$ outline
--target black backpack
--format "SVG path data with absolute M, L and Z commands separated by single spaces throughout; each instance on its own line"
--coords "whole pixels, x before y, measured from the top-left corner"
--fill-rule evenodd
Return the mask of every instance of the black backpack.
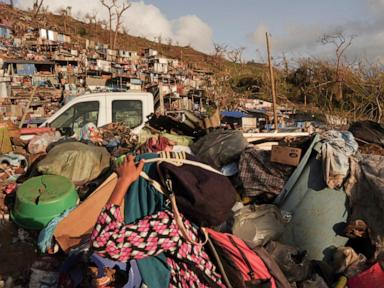
M 177 165 L 166 162 L 158 162 L 158 173 L 163 186 L 167 188 L 168 192 L 174 194 L 179 211 L 188 219 L 199 226 L 204 227 L 209 227 L 218 225 L 227 220 L 230 215 L 231 211 L 236 199 L 236 191 L 227 177 L 210 167 L 204 164 L 197 162 L 195 157 L 188 156 L 188 159 L 192 164 L 185 163 L 181 165 Z

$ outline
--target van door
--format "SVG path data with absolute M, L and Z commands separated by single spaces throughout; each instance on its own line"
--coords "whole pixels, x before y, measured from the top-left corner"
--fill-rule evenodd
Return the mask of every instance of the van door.
M 106 97 L 109 108 L 110 106 L 111 115 L 107 115 L 110 117 L 109 122 L 120 122 L 127 126 L 133 130 L 138 132 L 143 126 L 146 120 L 144 117 L 145 112 L 147 103 L 144 100 L 143 94 L 130 95 L 129 94 L 125 97 L 110 95 Z
M 98 126 L 103 125 L 103 119 L 105 122 L 105 97 L 96 97 L 92 99 L 88 99 L 81 101 L 74 101 L 73 103 L 69 103 L 68 107 L 63 111 L 54 119 L 50 122 L 50 126 L 55 128 L 68 129 L 72 129 L 78 136 L 80 131 L 80 130 L 85 124 L 89 123 L 93 123 Z

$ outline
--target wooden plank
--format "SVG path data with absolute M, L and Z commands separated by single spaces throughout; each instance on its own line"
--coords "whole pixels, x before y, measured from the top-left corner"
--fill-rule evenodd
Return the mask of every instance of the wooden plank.
M 257 140 L 268 139 L 278 138 L 293 137 L 303 137 L 311 135 L 307 132 L 285 132 L 287 133 L 281 132 L 283 133 L 243 133 L 243 136 L 246 138 L 248 142 L 252 142 Z

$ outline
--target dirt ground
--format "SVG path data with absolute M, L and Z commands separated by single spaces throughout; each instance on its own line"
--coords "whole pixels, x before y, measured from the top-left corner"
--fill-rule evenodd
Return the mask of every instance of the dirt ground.
M 31 265 L 37 258 L 38 254 L 36 246 L 29 234 L 24 230 L 17 230 L 19 229 L 13 222 L 0 222 L 0 280 L 6 281 L 11 276 L 14 284 L 25 288 L 28 285 L 29 273 Z

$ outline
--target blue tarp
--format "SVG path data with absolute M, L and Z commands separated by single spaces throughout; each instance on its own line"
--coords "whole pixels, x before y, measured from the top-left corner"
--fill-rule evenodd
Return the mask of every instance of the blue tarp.
M 10 36 L 11 32 L 11 30 L 5 27 L 0 27 L 0 37 L 8 38 Z
M 243 112 L 239 111 L 225 111 L 221 112 L 221 114 L 224 118 L 225 117 L 239 118 L 248 117 L 253 117 L 253 116 Z
M 24 75 L 22 76 L 32 75 L 36 73 L 36 68 L 34 64 L 16 64 L 16 68 L 18 76 L 19 75 Z

